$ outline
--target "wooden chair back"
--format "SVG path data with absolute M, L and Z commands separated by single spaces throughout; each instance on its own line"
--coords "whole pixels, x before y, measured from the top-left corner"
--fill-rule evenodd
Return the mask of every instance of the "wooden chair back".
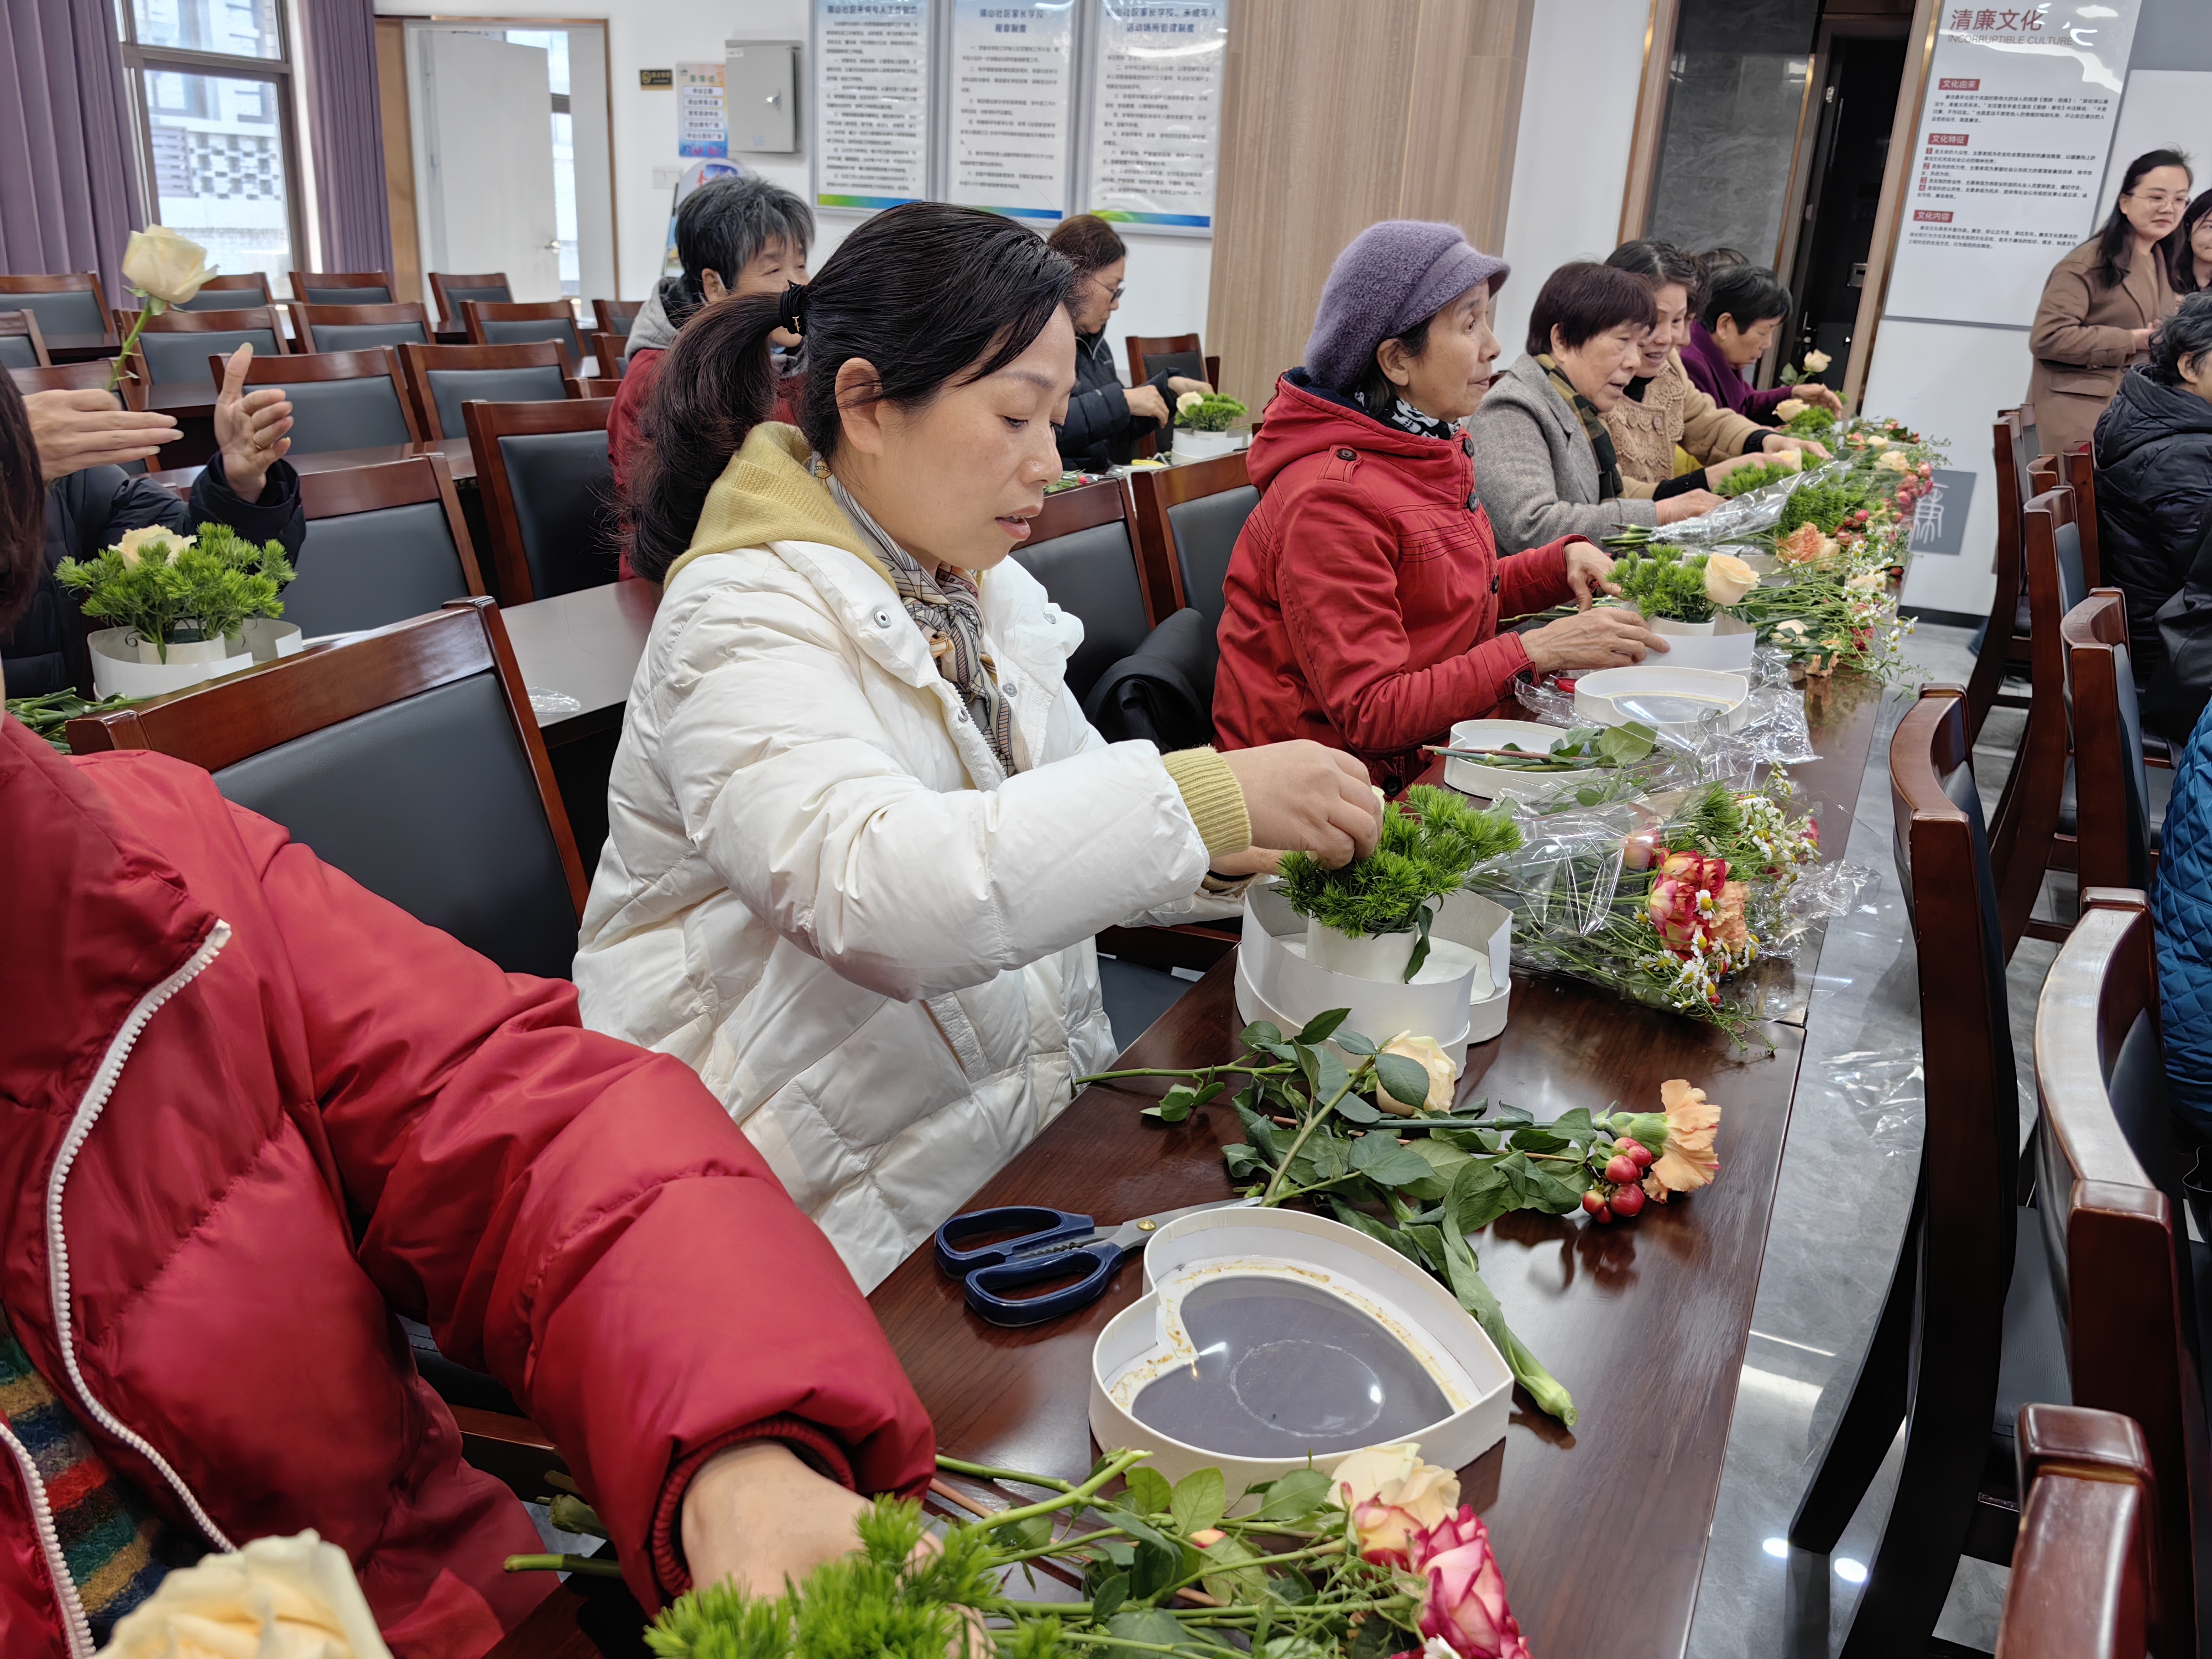
M 27 310 L 0 310 L 0 368 L 18 368 L 52 367 L 52 361 L 46 346 L 36 313 Z
M 426 438 L 435 440 L 466 435 L 463 404 L 471 399 L 501 402 L 557 401 L 580 396 L 580 386 L 569 375 L 562 348 L 553 341 L 503 345 L 403 345 L 398 348 L 406 380 L 414 395 Z
M 1219 383 L 1219 357 L 1204 355 L 1200 337 L 1195 332 L 1170 337 L 1126 337 L 1125 345 L 1133 385 L 1141 385 L 1164 367 L 1193 379 L 1202 379 L 1218 389 Z M 1162 360 L 1171 358 L 1182 360 L 1172 363 Z
M 397 352 L 388 346 L 363 350 L 315 353 L 253 360 L 247 368 L 246 388 L 276 386 L 287 388 L 294 412 L 290 438 L 293 453 L 305 454 L 416 442 L 422 437 L 412 400 L 403 378 Z M 219 377 L 223 369 L 221 358 L 210 357 L 210 373 Z
M 67 734 L 76 753 L 150 748 L 206 768 L 226 797 L 277 821 L 325 862 L 510 971 L 567 977 L 587 885 L 549 757 L 496 606 L 479 598 L 121 710 L 72 720 Z
M 1999 799 L 1990 828 L 1991 861 L 1998 885 L 2005 957 L 2008 960 L 2020 939 L 2033 931 L 2044 937 L 2063 937 L 2063 928 L 2031 923 L 2031 914 L 2060 841 L 2061 811 L 2071 738 L 2065 704 L 2065 666 L 2058 626 L 2065 613 L 2087 597 L 2076 506 L 2072 490 L 2061 484 L 2035 496 L 2023 509 L 2023 559 L 2030 604 L 2033 692 L 2025 733 Z
M 251 343 L 257 357 L 285 355 L 289 346 L 277 312 L 270 305 L 227 310 L 168 310 L 146 320 L 132 352 L 133 363 L 151 386 L 201 382 L 210 355 L 227 357 L 243 343 Z M 135 320 L 135 313 L 118 313 L 118 325 L 127 330 Z
M 1152 609 L 1161 617 L 1188 606 L 1198 610 L 1217 626 L 1224 610 L 1225 572 L 1244 522 L 1259 501 L 1258 491 L 1251 485 L 1244 454 L 1237 453 L 1206 461 L 1133 472 L 1130 478 L 1142 567 Z
M 599 299 L 592 302 L 598 329 L 602 335 L 617 343 L 625 342 L 635 318 L 644 307 L 642 302 Z
M 2026 661 L 2026 638 L 2018 635 L 2018 615 L 2024 595 L 2021 512 L 2033 488 L 2029 471 L 2037 450 L 2033 407 L 2000 410 L 1992 428 L 1996 513 L 1996 582 L 1983 641 L 1966 689 L 1972 728 L 1978 736 L 1990 708 L 1999 703 L 2008 668 Z
M 2033 461 L 2031 472 L 2033 494 L 2041 495 L 2063 483 L 2075 491 L 2085 576 L 2088 588 L 2100 586 L 2101 565 L 2095 489 L 2095 468 L 2090 446 L 2081 443 L 2062 455 L 2041 454 Z
M 2037 1404 L 2021 1408 L 2017 1438 L 2022 1510 L 1994 1659 L 2140 1659 L 2153 1639 L 2152 1608 L 2161 1585 L 2157 1519 L 2160 1488 L 2139 1427 L 2120 1414 L 2073 1407 Z
M 2124 597 L 2118 589 L 2100 588 L 2065 614 L 2061 624 L 2074 741 L 2076 807 L 2076 867 L 2081 888 L 2116 887 L 2148 888 L 2154 869 L 2142 725 L 2130 659 Z
M 313 352 L 346 351 L 411 343 L 427 345 L 435 343 L 428 313 L 418 301 L 349 304 L 295 303 L 290 307 L 303 350 Z
M 193 298 L 175 309 L 195 311 L 219 311 L 271 306 L 276 302 L 265 274 L 255 271 L 232 275 L 219 275 L 207 278 Z
M 295 270 L 288 274 L 293 299 L 303 304 L 320 306 L 386 305 L 397 301 L 398 295 L 391 272 L 384 270 L 348 273 L 332 272 L 306 272 Z
M 432 272 L 428 274 L 441 326 L 450 329 L 461 325 L 460 306 L 468 300 L 504 304 L 513 301 L 512 288 L 505 273 L 461 275 Z
M 299 477 L 307 533 L 295 563 L 298 577 L 284 592 L 285 620 L 297 623 L 309 638 L 372 629 L 436 610 L 450 599 L 485 594 L 485 588 L 446 458 L 436 453 L 367 466 L 302 471 Z
M 1049 494 L 1028 538 L 1012 556 L 1040 581 L 1054 601 L 1084 623 L 1085 640 L 1066 666 L 1066 683 L 1080 702 L 1105 670 L 1136 649 L 1163 616 L 1155 610 L 1139 575 L 1126 491 L 1119 482 L 1109 481 Z
M 495 573 L 502 602 L 509 606 L 612 581 L 618 576 L 619 539 L 606 434 L 611 398 L 579 398 L 552 402 L 501 403 L 470 400 L 463 408 L 484 501 Z
M 0 275 L 0 306 L 35 313 L 51 350 L 76 343 L 93 344 L 113 356 L 120 343 L 98 274 L 88 271 L 53 275 Z
M 2039 1220 L 2064 1322 L 2074 1404 L 2120 1413 L 2138 1424 L 2160 1484 L 2159 1532 L 2163 1540 L 2152 1651 L 2177 1659 L 2197 1653 L 2192 1540 L 2203 1535 L 2212 1491 L 2195 1333 L 2196 1297 L 2182 1185 L 2183 1154 L 2176 1142 L 2160 1035 L 2157 966 L 2144 894 L 2132 890 L 2093 889 L 2086 894 L 2081 919 L 2045 977 L 2036 1015 L 2033 1060 L 2042 1110 L 2033 1146 L 2040 1195 Z
M 36 392 L 63 390 L 110 390 L 109 381 L 113 371 L 113 358 L 27 368 L 14 368 L 9 371 L 19 391 L 27 394 Z M 143 377 L 125 374 L 113 389 L 126 408 L 143 410 L 146 406 L 146 386 Z
M 579 327 L 574 310 L 567 301 L 498 304 L 469 300 L 462 303 L 463 321 L 471 343 L 495 345 L 549 340 L 562 346 L 570 373 L 578 373 L 597 336 Z

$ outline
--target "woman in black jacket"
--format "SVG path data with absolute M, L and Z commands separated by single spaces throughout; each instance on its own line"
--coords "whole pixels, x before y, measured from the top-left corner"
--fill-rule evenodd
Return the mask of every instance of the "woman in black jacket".
M 2212 687 L 2212 292 L 2191 295 L 2154 337 L 2148 362 L 2130 372 L 2096 426 L 2094 443 L 2101 573 L 2126 595 L 2132 665 L 2138 684 L 2150 692 L 2152 723 L 2158 728 L 2185 738 Z M 2180 653 L 2169 665 L 2169 647 Z
M 1164 370 L 1137 387 L 1123 387 L 1103 332 L 1123 294 L 1127 247 L 1108 222 L 1089 214 L 1064 220 L 1048 237 L 1049 245 L 1074 264 L 1078 279 L 1067 306 L 1077 333 L 1076 386 L 1057 435 L 1062 460 L 1069 468 L 1099 472 L 1130 459 L 1135 440 L 1169 424 L 1170 403 L 1187 392 L 1210 392 L 1207 383 Z
M 178 435 L 176 421 L 167 415 L 120 408 L 112 394 L 94 390 L 29 393 L 23 398 L 45 477 L 45 574 L 27 609 L 11 631 L 0 635 L 0 668 L 9 697 L 36 696 L 92 684 L 86 627 L 75 596 L 61 588 L 52 572 L 64 557 L 92 558 L 131 530 L 160 524 L 190 535 L 204 522 L 221 523 L 255 543 L 276 538 L 295 557 L 305 536 L 297 471 L 282 458 L 289 448 L 292 408 L 281 387 L 242 392 L 252 347 L 242 345 L 230 360 L 213 415 L 219 453 L 210 459 L 186 499 L 143 475 L 125 472 L 123 464 L 150 458 Z

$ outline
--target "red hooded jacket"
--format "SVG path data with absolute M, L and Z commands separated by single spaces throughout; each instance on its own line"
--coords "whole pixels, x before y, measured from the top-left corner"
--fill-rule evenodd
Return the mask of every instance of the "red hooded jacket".
M 64 761 L 11 718 L 0 720 L 0 1298 L 31 1360 L 116 1470 L 179 1524 L 232 1543 L 313 1528 L 345 1550 L 399 1659 L 466 1659 L 488 1649 L 552 1587 L 550 1575 L 504 1576 L 502 1556 L 541 1548 L 529 1517 L 503 1485 L 463 1463 L 453 1417 L 416 1374 L 394 1312 L 427 1321 L 447 1356 L 495 1376 L 552 1437 L 614 1536 L 630 1588 L 648 1609 L 687 1583 L 672 1535 L 683 1483 L 705 1455 L 738 1438 L 781 1437 L 859 1489 L 918 1491 L 933 1469 L 931 1428 L 872 1314 L 834 1252 L 688 1066 L 580 1029 L 571 986 L 509 975 L 355 884 L 266 820 L 223 800 L 205 772 L 149 752 Z M 65 1565 L 41 1545 L 36 1468 L 0 1434 L 0 1651 L 15 1659 L 89 1655 Z
M 1443 738 L 1454 721 L 1481 716 L 1506 697 L 1528 659 L 1517 635 L 1497 634 L 1497 622 L 1571 601 L 1564 550 L 1571 538 L 1499 560 L 1487 516 L 1475 498 L 1470 440 L 1431 440 L 1380 422 L 1293 368 L 1281 379 L 1247 459 L 1261 501 L 1244 525 L 1228 568 L 1213 709 L 1218 743 L 1230 750 L 1304 737 L 1350 751 L 1366 763 L 1375 781 L 1395 792 L 1427 763 L 1419 746 Z

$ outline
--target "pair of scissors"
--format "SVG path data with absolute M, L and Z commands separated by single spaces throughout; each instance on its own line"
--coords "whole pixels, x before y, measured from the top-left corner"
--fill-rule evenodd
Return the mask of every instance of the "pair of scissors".
M 1001 1326 L 1020 1327 L 1043 1322 L 1083 1307 L 1103 1294 L 1115 1271 L 1128 1255 L 1142 1249 L 1159 1228 L 1181 1217 L 1216 1209 L 1250 1206 L 1255 1200 L 1244 1199 L 1211 1202 L 1151 1213 L 1102 1231 L 1089 1216 L 1045 1206 L 1000 1206 L 956 1215 L 936 1230 L 935 1258 L 945 1273 L 964 1278 L 966 1305 L 987 1321 Z M 1075 1282 L 1038 1297 L 1014 1299 L 1000 1292 L 1065 1276 L 1077 1265 L 1071 1258 L 1087 1258 L 1092 1266 Z M 962 1241 L 1016 1229 L 1015 1235 L 971 1249 Z

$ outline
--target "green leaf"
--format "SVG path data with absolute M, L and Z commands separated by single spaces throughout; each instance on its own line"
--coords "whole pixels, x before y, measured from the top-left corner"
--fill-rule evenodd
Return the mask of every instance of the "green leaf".
M 1443 1236 L 1447 1254 L 1447 1279 L 1455 1297 L 1489 1335 L 1518 1381 L 1540 1408 L 1572 1428 L 1578 1416 L 1568 1394 L 1509 1328 L 1497 1298 L 1480 1276 L 1478 1264 L 1465 1239 L 1447 1228 Z
M 1146 1644 L 1147 1647 L 1133 1647 L 1111 1644 L 1094 1650 L 1102 1654 L 1125 1654 L 1131 1659 L 1154 1659 L 1146 1648 L 1174 1646 L 1186 1640 L 1182 1627 L 1172 1615 L 1155 1607 L 1121 1612 L 1105 1622 L 1107 1634 L 1133 1643 Z
M 1039 1547 L 1049 1541 L 1051 1535 L 1050 1517 L 1038 1515 L 1025 1522 L 990 1528 L 990 1535 L 993 1542 L 1001 1548 L 1016 1551 Z
M 1313 1097 L 1316 1103 L 1325 1103 L 1345 1094 L 1350 1081 L 1349 1073 L 1343 1060 L 1334 1049 L 1325 1048 L 1318 1051 Z
M 1346 1093 L 1338 1101 L 1335 1109 L 1338 1115 L 1356 1125 L 1366 1126 L 1382 1122 L 1386 1115 L 1363 1096 L 1354 1093 Z
M 1174 1486 L 1170 1507 L 1177 1529 L 1185 1534 L 1218 1525 L 1225 1512 L 1226 1495 L 1224 1478 L 1218 1468 L 1209 1468 L 1198 1470 Z
M 1376 1045 L 1369 1038 L 1355 1031 L 1339 1029 L 1334 1035 L 1334 1041 L 1344 1052 L 1360 1057 L 1370 1056 L 1376 1052 Z
M 1431 1080 L 1427 1069 L 1418 1062 L 1401 1054 L 1379 1053 L 1375 1060 L 1378 1079 L 1389 1094 L 1402 1103 L 1418 1109 L 1425 1107 Z
M 1419 1265 L 1425 1266 L 1417 1245 L 1408 1238 L 1406 1231 L 1391 1227 L 1346 1204 L 1332 1194 L 1330 1198 L 1331 1207 L 1339 1221 L 1395 1249 Z
M 1578 1107 L 1561 1114 L 1547 1127 L 1552 1133 L 1578 1146 L 1589 1146 L 1599 1133 L 1587 1109 Z
M 1321 1052 L 1313 1047 L 1299 1044 L 1295 1048 L 1296 1065 L 1304 1080 L 1310 1097 L 1322 1098 L 1317 1084 L 1321 1066 Z
M 1256 1516 L 1259 1519 L 1287 1522 L 1304 1517 L 1331 1499 L 1332 1486 L 1329 1476 L 1310 1467 L 1292 1471 L 1272 1483 Z
M 1271 1022 L 1258 1021 L 1246 1026 L 1239 1035 L 1238 1041 L 1249 1048 L 1265 1048 L 1283 1042 L 1283 1032 Z
M 1348 1174 L 1354 1165 L 1354 1150 L 1359 1143 L 1349 1143 L 1342 1137 L 1323 1128 L 1310 1135 L 1292 1166 L 1292 1178 L 1301 1186 L 1334 1180 Z
M 1517 1205 L 1517 1194 L 1498 1163 L 1473 1159 L 1455 1174 L 1445 1206 L 1452 1230 L 1463 1236 L 1479 1230 Z
M 1351 1167 L 1381 1185 L 1394 1188 L 1405 1188 L 1431 1180 L 1435 1172 L 1427 1159 L 1407 1146 L 1401 1146 L 1385 1130 L 1369 1133 L 1352 1144 Z
M 1245 1104 L 1241 1096 L 1235 1105 L 1240 1121 L 1258 1156 L 1271 1170 L 1279 1164 L 1281 1153 L 1274 1125 L 1258 1112 Z
M 1165 1513 L 1170 1510 L 1172 1488 L 1165 1477 L 1150 1467 L 1139 1465 L 1130 1469 L 1126 1475 L 1127 1501 L 1140 1515 L 1147 1516 Z
M 1299 1044 L 1318 1045 L 1334 1034 L 1349 1017 L 1349 1008 L 1341 1008 L 1325 1012 L 1312 1018 L 1299 1031 L 1297 1040 Z
M 1268 1166 L 1255 1148 L 1246 1143 L 1234 1143 L 1223 1148 L 1227 1173 L 1232 1181 L 1242 1181 L 1267 1170 Z
M 1534 1124 L 1534 1115 L 1525 1109 L 1500 1103 L 1494 1110 L 1490 1121 L 1492 1127 L 1503 1130 L 1520 1127 Z
M 1110 1620 L 1127 1597 L 1130 1583 L 1129 1575 L 1123 1571 L 1116 1571 L 1107 1577 L 1092 1595 L 1092 1617 L 1103 1621 Z
M 1534 1125 L 1516 1130 L 1511 1136 L 1510 1143 L 1514 1149 L 1522 1152 L 1537 1153 L 1562 1152 L 1573 1144 L 1565 1138 L 1553 1133 L 1547 1127 Z
M 1412 1140 L 1407 1149 L 1428 1161 L 1438 1179 L 1437 1190 L 1419 1192 L 1413 1194 L 1427 1201 L 1443 1199 L 1461 1167 L 1472 1161 L 1468 1153 L 1446 1141 L 1431 1137 L 1419 1137 Z
M 1266 1592 L 1266 1571 L 1245 1565 L 1258 1559 L 1255 1553 L 1237 1537 L 1224 1537 L 1206 1547 L 1202 1554 L 1209 1570 L 1200 1583 L 1206 1593 L 1223 1603 L 1258 1601 Z
M 1409 957 L 1402 981 L 1411 984 L 1430 955 L 1431 941 L 1431 936 L 1435 912 L 1432 907 L 1424 904 L 1418 914 L 1416 923 L 1417 941 Z

